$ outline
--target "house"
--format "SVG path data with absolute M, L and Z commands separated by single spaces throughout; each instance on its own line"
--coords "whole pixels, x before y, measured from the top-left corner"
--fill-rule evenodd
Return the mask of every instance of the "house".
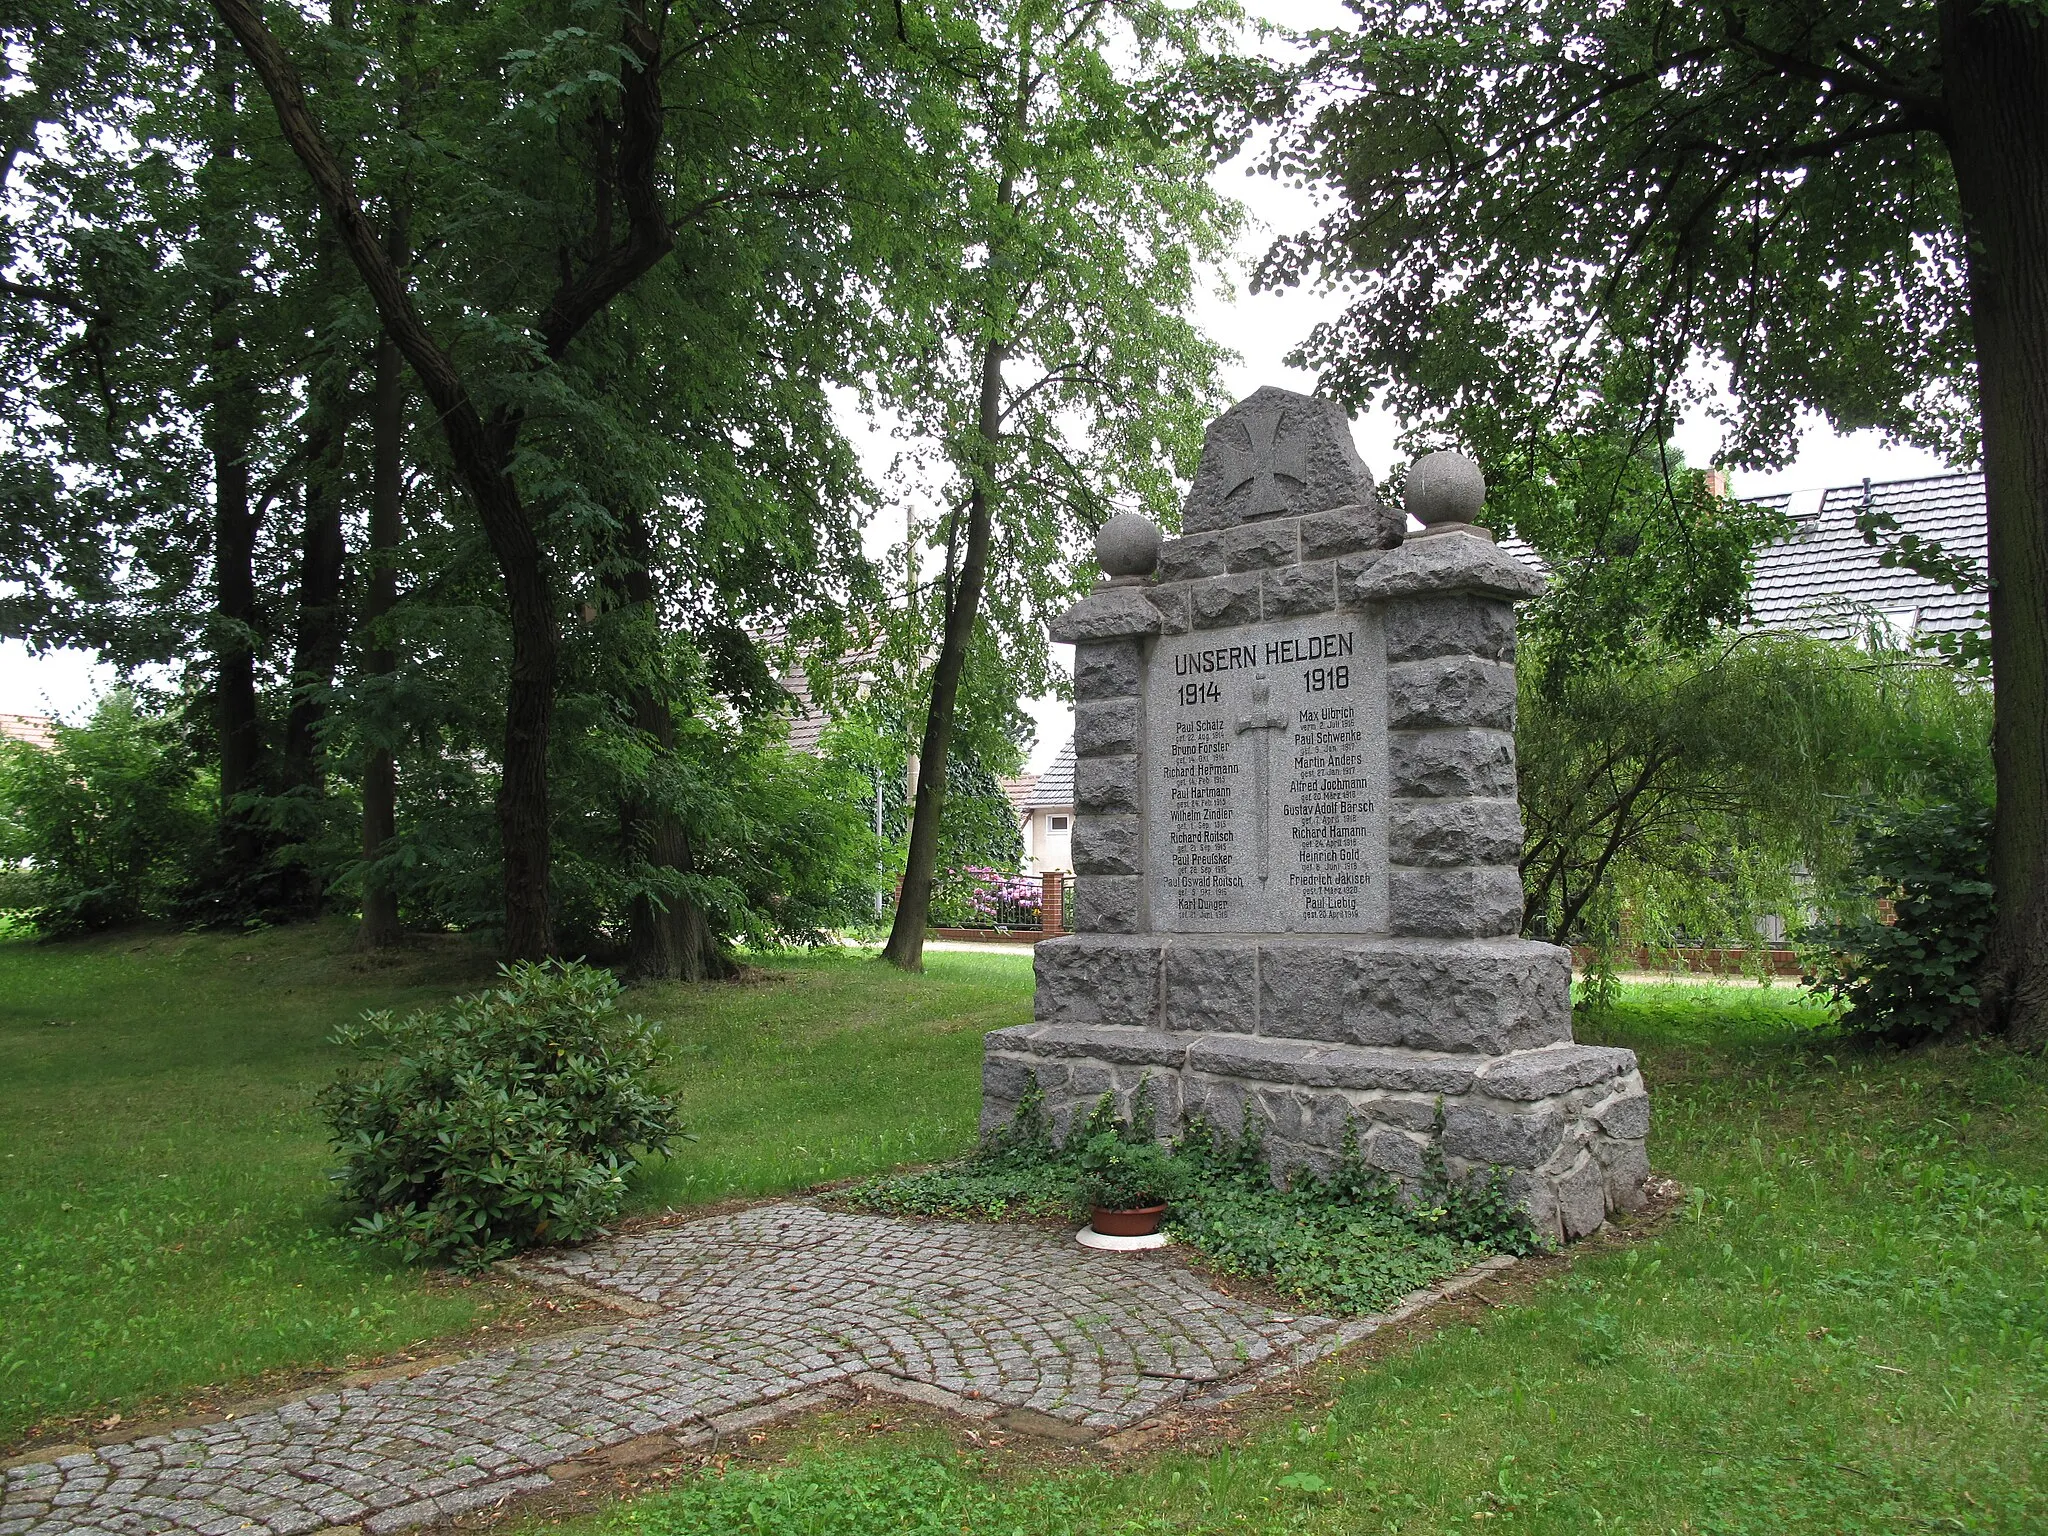
M 1898 531 L 1939 545 L 1948 556 L 1969 559 L 1982 572 L 1987 552 L 1986 504 L 1983 475 L 1970 472 L 1915 479 L 1829 488 L 1808 511 L 1792 511 L 1790 495 L 1757 499 L 1791 513 L 1796 528 L 1792 536 L 1758 552 L 1750 598 L 1754 623 L 1762 627 L 1797 629 L 1835 640 L 1863 640 L 1875 633 L 1897 645 L 1916 638 L 1982 630 L 1988 594 L 1980 590 L 1961 594 L 1909 571 L 1880 565 L 1878 549 L 1865 542 L 1856 522 L 1866 509 L 1895 519 Z
M 1074 868 L 1071 841 L 1074 812 L 1075 750 L 1070 738 L 1044 773 L 1038 776 L 1023 804 L 1021 829 L 1024 846 L 1024 872 L 1038 875 L 1055 871 L 1072 874 Z
M 53 721 L 47 716 L 6 713 L 0 713 L 0 740 L 24 742 L 45 750 L 55 747 L 55 740 L 52 731 Z

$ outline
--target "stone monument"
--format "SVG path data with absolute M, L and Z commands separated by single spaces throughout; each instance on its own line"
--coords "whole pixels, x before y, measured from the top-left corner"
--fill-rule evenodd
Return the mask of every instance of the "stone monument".
M 1334 403 L 1265 387 L 1213 422 L 1183 515 L 1184 535 L 1164 541 L 1143 518 L 1113 518 L 1098 543 L 1104 583 L 1050 626 L 1075 651 L 1076 881 L 1071 935 L 1037 945 L 1035 1022 L 987 1037 L 983 1125 L 1005 1124 L 1035 1082 L 1059 1135 L 1109 1093 L 1125 1115 L 1141 1080 L 1149 1082 L 1163 1133 L 1195 1113 L 1234 1135 L 1257 1114 L 1275 1172 L 1330 1167 L 1351 1125 L 1368 1162 L 1407 1182 L 1422 1176 L 1432 1140 L 1457 1178 L 1500 1167 L 1539 1232 L 1577 1238 L 1643 1201 L 1648 1102 L 1632 1052 L 1572 1043 L 1567 951 L 1522 938 L 1515 756 L 1514 602 L 1539 592 L 1542 580 L 1472 523 L 1485 494 L 1478 467 L 1458 454 L 1429 455 L 1409 470 L 1407 508 L 1425 527 L 1404 537 L 1407 516 L 1383 504 Z

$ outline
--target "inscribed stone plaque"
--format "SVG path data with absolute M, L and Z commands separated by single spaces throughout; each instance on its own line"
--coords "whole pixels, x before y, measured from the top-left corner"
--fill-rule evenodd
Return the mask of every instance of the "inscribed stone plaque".
M 1162 932 L 1384 932 L 1387 926 L 1387 776 L 1384 645 L 1375 614 L 1342 614 L 1170 637 L 1158 642 L 1148 669 L 1145 703 L 1147 880 L 1152 928 Z

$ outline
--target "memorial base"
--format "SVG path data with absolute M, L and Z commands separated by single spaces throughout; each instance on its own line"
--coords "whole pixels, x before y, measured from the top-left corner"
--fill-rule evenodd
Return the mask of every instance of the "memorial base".
M 1036 1022 L 986 1037 L 983 1129 L 1008 1123 L 1034 1085 L 1059 1138 L 1109 1095 L 1120 1116 L 1128 1116 L 1142 1082 L 1151 1096 L 1161 1134 L 1175 1134 L 1192 1115 L 1233 1136 L 1256 1115 L 1276 1179 L 1298 1168 L 1330 1172 L 1350 1130 L 1367 1162 L 1410 1187 L 1424 1176 L 1426 1151 L 1437 1145 L 1453 1179 L 1501 1168 L 1539 1233 L 1569 1239 L 1596 1230 L 1610 1214 L 1642 1206 L 1649 1104 L 1632 1052 L 1571 1042 L 1568 955 L 1554 946 L 1515 939 L 1454 940 L 1081 933 L 1038 945 Z

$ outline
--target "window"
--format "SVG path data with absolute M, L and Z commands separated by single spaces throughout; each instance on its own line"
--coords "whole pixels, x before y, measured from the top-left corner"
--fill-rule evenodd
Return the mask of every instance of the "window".
M 1066 832 L 1069 827 L 1069 820 L 1068 816 L 1054 815 L 1049 817 L 1048 824 L 1049 830 L 1053 832 Z

